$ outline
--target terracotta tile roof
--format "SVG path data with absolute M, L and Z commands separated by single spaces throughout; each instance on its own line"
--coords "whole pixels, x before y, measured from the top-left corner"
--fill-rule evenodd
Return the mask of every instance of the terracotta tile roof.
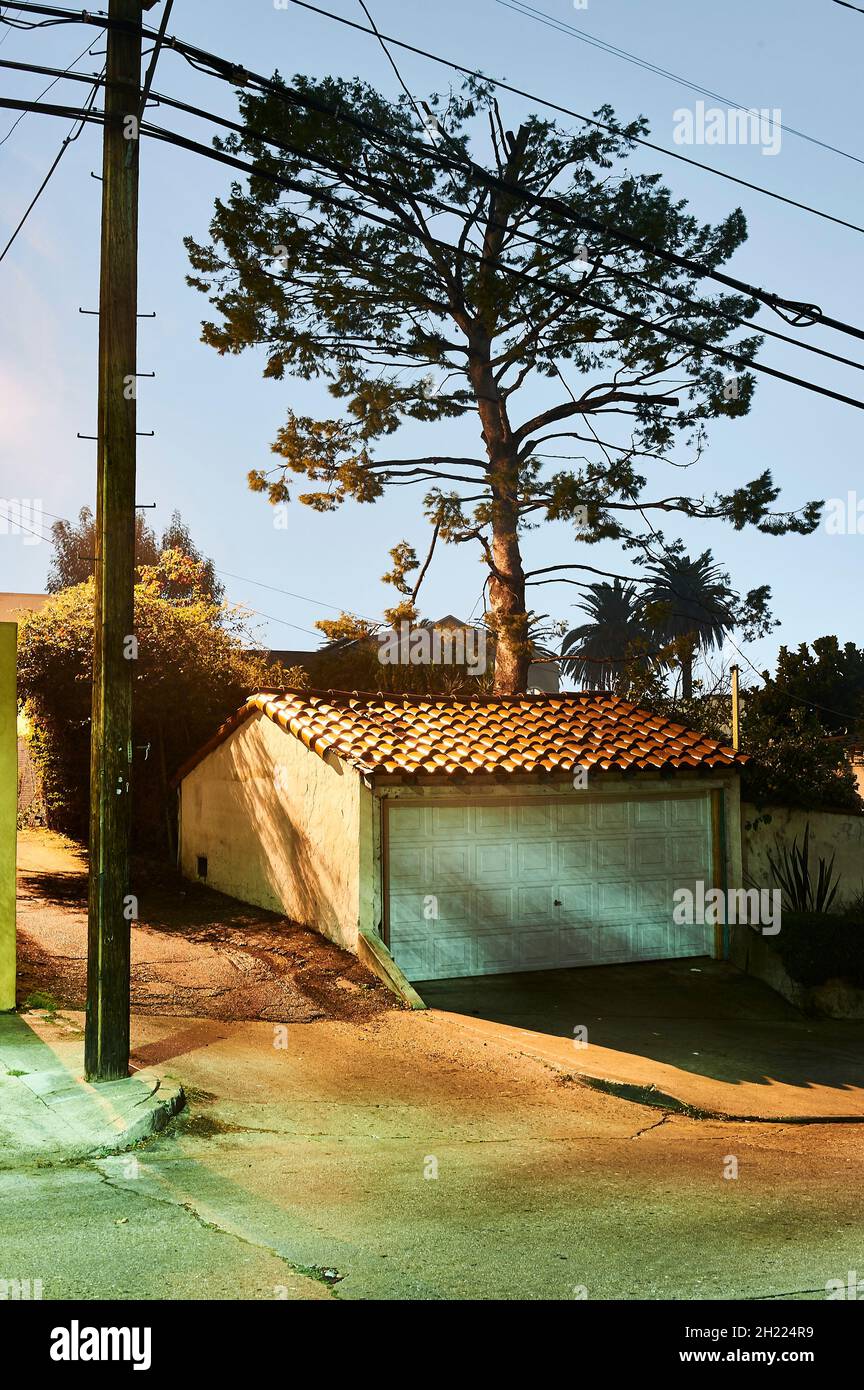
M 411 775 L 568 774 L 581 767 L 603 770 L 657 772 L 736 768 L 748 760 L 715 740 L 604 692 L 474 699 L 286 690 L 257 692 L 177 774 L 177 782 L 242 722 L 259 710 L 321 757 L 332 753 L 363 774 Z

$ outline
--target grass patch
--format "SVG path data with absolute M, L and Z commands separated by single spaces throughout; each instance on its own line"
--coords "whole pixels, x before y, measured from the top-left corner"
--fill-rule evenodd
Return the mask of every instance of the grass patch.
M 55 1015 L 60 1007 L 57 1001 L 50 993 L 42 991 L 34 991 L 25 999 L 21 1009 L 22 1012 L 44 1010 L 51 1015 Z

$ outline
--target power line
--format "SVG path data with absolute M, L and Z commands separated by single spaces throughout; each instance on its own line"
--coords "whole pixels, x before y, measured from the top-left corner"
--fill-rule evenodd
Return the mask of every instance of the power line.
M 498 4 L 511 9 L 527 18 L 563 33 L 578 40 L 696 92 L 722 102 L 733 109 L 765 119 L 771 126 L 860 164 L 864 164 L 864 159 L 763 114 L 751 107 L 747 107 L 705 87 L 605 41 L 599 39 L 520 0 L 495 0 Z
M 766 327 L 759 326 L 760 333 L 837 361 L 863 371 L 864 365 L 793 338 Z M 422 116 L 412 95 L 364 0 L 358 0 L 403 90 L 410 100 L 422 122 Z M 629 280 L 652 292 L 656 292 L 684 303 L 690 303 L 689 296 L 666 287 L 662 291 L 637 275 L 609 267 L 604 264 L 604 268 L 620 279 Z M 516 234 L 520 240 L 529 242 L 551 250 L 555 248 L 545 239 L 521 231 Z M 750 328 L 757 327 L 752 322 L 726 311 L 719 311 L 720 316 L 737 325 Z M 442 209 L 458 214 L 459 210 L 441 205 Z
M 68 146 L 79 138 L 87 119 L 82 115 L 80 119 L 80 124 L 76 121 L 63 141 L 59 150 L 40 185 L 15 229 L 0 254 L 0 262 L 2 262 L 24 225 L 59 164 Z M 96 98 L 99 88 L 99 83 L 94 83 L 89 97 L 86 101 L 83 109 L 85 113 L 91 109 Z M 77 123 L 78 129 L 74 130 Z
M 491 187 L 563 216 L 586 230 L 611 235 L 642 251 L 685 269 L 700 278 L 709 278 L 763 302 L 787 322 L 818 322 L 864 340 L 864 331 L 824 315 L 818 306 L 793 302 L 666 250 L 617 228 L 577 215 L 559 199 L 539 198 L 529 190 L 506 182 L 489 174 L 471 161 L 471 171 Z M 375 129 L 369 123 L 287 89 L 283 85 L 225 59 L 173 37 L 166 42 L 190 63 L 236 86 L 253 83 L 285 100 L 293 100 L 314 109 L 322 110 L 359 128 Z M 424 51 L 309 4 L 306 0 L 290 0 L 295 4 L 314 11 L 362 32 L 371 34 L 380 42 L 384 40 L 480 78 L 482 73 L 459 67 Z M 68 11 L 42 5 L 26 4 L 24 8 L 37 12 L 66 15 Z M 465 166 L 439 150 L 434 155 L 439 161 L 443 159 L 465 172 Z M 85 12 L 86 21 L 108 27 L 109 21 Z M 427 146 L 421 146 L 421 151 L 427 159 L 431 154 Z M 613 128 L 596 121 L 591 123 L 609 131 Z M 553 105 L 540 98 L 531 97 L 547 105 Z M 588 120 L 574 112 L 569 112 L 581 120 Z
M 849 0 L 834 0 L 834 3 L 838 3 L 844 7 L 855 11 L 861 14 L 864 14 L 864 10 L 853 4 L 849 3 Z
M 70 74 L 71 70 L 91 49 L 96 40 L 94 38 L 65 69 L 58 73 L 48 85 L 34 98 L 38 102 L 52 89 L 61 78 Z M 4 136 L 0 140 L 0 148 L 6 142 L 27 113 L 26 111 L 22 111 Z M 20 64 L 15 66 L 29 70 L 29 65 Z M 12 66 L 14 65 L 4 63 L 3 66 Z M 81 76 L 84 80 L 88 80 L 82 73 Z M 4 35 L 9 33 L 8 28 Z
M 569 297 L 578 303 L 648 329 L 669 340 L 710 354 L 737 367 L 745 367 L 774 377 L 812 392 L 864 409 L 864 401 L 840 393 L 718 347 L 692 335 L 659 326 L 639 315 L 617 309 L 576 292 L 570 292 Z M 297 180 L 285 178 L 187 138 L 152 125 L 142 125 L 142 132 L 258 177 L 272 181 L 287 189 L 352 212 L 356 211 L 351 204 Z M 552 283 L 544 278 L 528 275 L 514 267 L 463 248 L 461 254 L 467 259 L 491 266 L 513 277 L 544 286 Z M 364 216 L 398 233 L 401 229 L 388 219 L 364 210 Z M 452 246 L 436 238 L 427 237 L 428 244 L 446 251 L 453 251 Z M 559 293 L 567 293 L 569 287 L 557 285 L 553 289 Z M 864 332 L 856 330 L 863 339 Z
M 553 285 L 554 292 L 567 294 L 575 302 L 644 328 L 671 341 L 709 354 L 738 368 L 745 367 L 797 386 L 810 392 L 862 409 L 864 402 L 746 357 L 742 354 L 721 348 L 692 335 L 660 326 L 639 315 L 621 310 L 569 290 L 569 286 Z M 322 190 L 262 169 L 221 151 L 149 123 L 141 123 L 142 133 L 257 177 L 266 179 L 288 190 L 354 213 L 352 205 Z M 514 267 L 463 248 L 460 254 L 466 258 L 486 265 L 531 284 L 550 285 L 549 281 L 538 276 L 530 276 Z M 70 108 L 21 103 L 12 99 L 0 98 L 0 106 L 43 111 L 48 114 L 68 114 Z M 389 219 L 377 215 L 366 209 L 363 216 L 400 235 L 401 229 Z M 450 253 L 454 247 L 436 238 L 426 237 L 427 244 Z M 864 331 L 844 325 L 846 331 L 864 339 Z M 702 275 L 718 278 L 716 273 L 697 266 Z M 99 121 L 101 117 L 79 113 L 82 118 Z M 685 258 L 675 256 L 673 261 L 687 264 Z
M 615 133 L 615 127 L 500 79 L 492 78 L 481 72 L 384 33 L 377 36 L 372 29 L 303 0 L 291 0 L 292 3 L 354 30 L 380 39 L 457 72 L 489 83 L 493 86 L 594 127 Z M 727 181 L 860 233 L 864 233 L 864 227 L 729 173 L 697 159 L 642 137 L 633 136 L 634 143 L 712 174 Z M 36 12 L 70 17 L 47 22 L 65 23 L 82 22 L 109 28 L 107 17 L 86 11 L 76 12 L 26 2 L 20 8 Z M 240 80 L 245 70 L 239 65 L 223 60 Z M 145 27 L 142 31 L 147 37 L 156 38 L 156 31 Z M 166 43 L 175 49 L 179 41 L 171 37 Z M 28 28 L 41 26 L 29 24 Z
M 847 721 L 855 717 L 847 711 L 840 711 L 812 701 L 808 701 L 787 691 L 781 691 L 779 689 L 772 693 L 778 694 L 790 701 L 812 709 L 817 709 L 840 717 Z M 745 655 L 727 632 L 725 638 L 740 656 L 763 682 L 768 686 L 771 680 L 765 673 L 759 671 L 750 658 Z
M 490 77 L 478 69 L 471 68 L 389 35 L 381 34 L 380 38 L 404 50 L 470 77 L 487 82 L 497 88 L 602 130 L 614 132 L 614 128 L 608 124 L 578 112 L 573 109 L 503 80 Z M 642 137 L 632 137 L 634 143 L 712 174 L 718 177 L 836 224 L 864 233 L 864 227 L 729 173 L 697 159 Z M 290 0 L 293 4 L 328 18 L 342 25 L 375 37 L 373 31 L 360 24 L 315 5 L 306 0 Z
M 401 145 L 464 173 L 470 173 L 492 190 L 541 208 L 574 224 L 584 231 L 611 236 L 642 252 L 684 269 L 697 278 L 712 279 L 765 304 L 787 322 L 809 326 L 816 322 L 864 340 L 864 330 L 825 315 L 817 305 L 789 300 L 661 247 L 626 230 L 576 212 L 559 198 L 536 195 L 530 189 L 491 174 L 473 161 L 467 164 L 438 147 L 432 153 L 428 146 L 402 139 Z M 171 42 L 172 48 L 192 64 L 233 85 L 254 85 L 287 101 L 331 116 L 365 132 L 393 142 L 393 137 L 365 120 L 251 71 L 175 38 Z M 318 9 L 303 0 L 290 0 L 307 8 Z M 388 42 L 400 42 L 381 35 Z M 375 32 L 353 25 L 365 32 Z M 303 158 L 304 152 L 294 150 Z

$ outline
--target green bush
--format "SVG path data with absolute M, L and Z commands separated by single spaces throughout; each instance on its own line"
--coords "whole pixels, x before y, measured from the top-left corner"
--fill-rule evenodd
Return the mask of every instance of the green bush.
M 232 630 L 232 613 L 200 593 L 180 602 L 164 597 L 159 574 L 145 570 L 135 589 L 135 631 L 139 653 L 133 663 L 133 843 L 139 848 L 172 847 L 176 798 L 167 785 L 174 772 L 256 688 L 282 684 L 283 674 L 244 652 L 240 629 Z M 88 837 L 90 712 L 92 671 L 93 584 L 90 580 L 61 591 L 22 624 L 19 651 L 19 688 L 31 725 L 30 746 L 42 778 L 48 826 L 82 841 Z
M 806 987 L 818 986 L 831 979 L 840 979 L 858 988 L 864 988 L 864 914 L 859 910 L 833 914 L 784 912 L 781 921 L 781 932 L 771 940 L 791 978 Z

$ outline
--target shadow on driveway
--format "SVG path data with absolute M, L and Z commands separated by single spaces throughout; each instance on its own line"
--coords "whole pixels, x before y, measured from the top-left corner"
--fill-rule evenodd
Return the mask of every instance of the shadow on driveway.
M 642 1079 L 645 1061 L 736 1087 L 745 1083 L 860 1093 L 860 1108 L 864 1114 L 864 1021 L 807 1018 L 767 986 L 728 963 L 704 958 L 499 975 L 417 983 L 417 990 L 431 1008 L 573 1042 L 577 1029 L 586 1028 L 588 1046 L 572 1050 L 574 1070 L 596 1073 L 597 1048 L 615 1055 L 619 1073 L 630 1056 Z

